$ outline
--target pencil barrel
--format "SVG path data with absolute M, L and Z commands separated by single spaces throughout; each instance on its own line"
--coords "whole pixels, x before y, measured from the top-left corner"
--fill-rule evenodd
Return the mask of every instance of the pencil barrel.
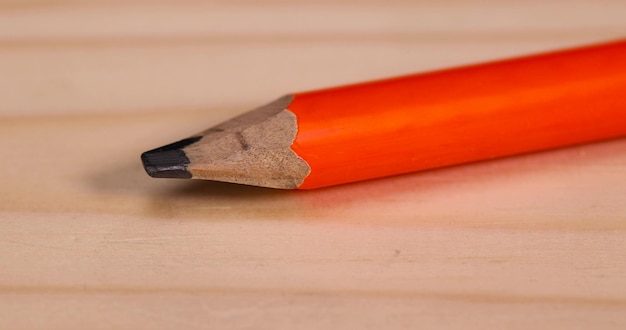
M 619 137 L 626 135 L 626 40 L 602 45 L 434 72 L 305 93 L 296 94 L 288 109 L 297 116 L 298 130 L 292 149 L 310 165 L 311 173 L 298 188 L 308 189 L 460 164 Z

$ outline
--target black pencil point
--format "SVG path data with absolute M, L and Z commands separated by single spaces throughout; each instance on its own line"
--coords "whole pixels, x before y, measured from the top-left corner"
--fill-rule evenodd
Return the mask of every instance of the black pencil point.
M 192 177 L 191 173 L 187 171 L 187 167 L 190 163 L 189 159 L 183 150 L 183 148 L 200 140 L 203 137 L 192 137 L 168 145 L 145 152 L 141 156 L 144 167 L 148 175 L 157 178 L 190 178 Z

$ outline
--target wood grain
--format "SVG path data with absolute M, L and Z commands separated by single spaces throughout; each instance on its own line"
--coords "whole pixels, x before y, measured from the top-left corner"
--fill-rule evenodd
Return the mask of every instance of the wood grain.
M 280 191 L 208 182 L 153 180 L 142 172 L 139 153 L 201 130 L 290 91 L 303 90 L 584 43 L 624 37 L 626 7 L 624 1 L 437 1 L 299 2 L 99 1 L 0 1 L 0 158 L 3 162 L 0 183 L 0 329 L 268 328 L 274 329 L 311 328 L 415 328 L 480 329 L 488 328 L 619 329 L 626 327 L 626 153 L 625 139 L 313 191 Z

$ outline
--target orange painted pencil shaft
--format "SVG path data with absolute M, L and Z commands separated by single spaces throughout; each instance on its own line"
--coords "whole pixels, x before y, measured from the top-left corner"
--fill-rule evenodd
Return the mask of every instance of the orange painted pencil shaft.
M 626 40 L 607 44 L 391 79 L 318 91 L 296 94 L 288 109 L 297 115 L 298 131 L 292 149 L 310 165 L 311 173 L 298 188 L 308 189 L 488 159 L 611 138 L 626 135 Z

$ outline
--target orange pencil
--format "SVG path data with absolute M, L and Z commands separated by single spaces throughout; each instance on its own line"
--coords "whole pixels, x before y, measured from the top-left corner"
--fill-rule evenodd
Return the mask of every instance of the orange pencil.
M 611 43 L 420 74 L 335 88 L 289 95 L 184 140 L 142 154 L 144 166 L 149 176 L 214 180 L 285 189 L 310 189 L 471 162 L 619 137 L 626 135 L 626 39 Z

